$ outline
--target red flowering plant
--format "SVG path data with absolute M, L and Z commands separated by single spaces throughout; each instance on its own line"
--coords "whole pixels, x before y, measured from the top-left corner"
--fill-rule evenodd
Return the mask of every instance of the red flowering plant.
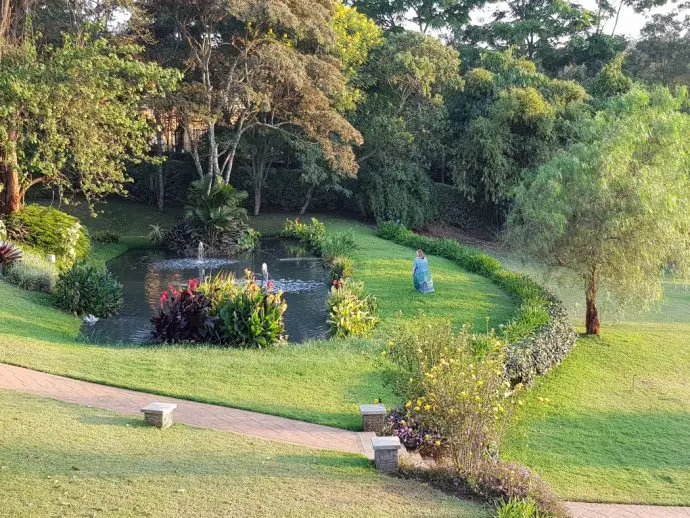
M 165 343 L 190 342 L 206 342 L 211 343 L 216 341 L 215 328 L 217 319 L 212 313 L 211 301 L 199 288 L 199 281 L 194 279 L 188 281 L 187 285 L 179 289 L 171 285 L 167 290 L 163 291 L 160 297 L 160 311 L 151 319 L 154 327 L 153 336 L 155 341 Z

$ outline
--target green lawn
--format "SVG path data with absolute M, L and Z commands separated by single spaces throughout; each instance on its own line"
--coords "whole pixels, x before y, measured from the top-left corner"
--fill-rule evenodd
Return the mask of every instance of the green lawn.
M 438 292 L 426 298 L 415 293 L 411 279 L 412 250 L 378 239 L 370 227 L 354 222 L 337 221 L 330 224 L 334 229 L 353 228 L 360 243 L 357 274 L 379 298 L 384 321 L 373 340 L 344 340 L 322 341 L 257 351 L 198 347 L 134 347 L 90 345 L 79 340 L 80 321 L 51 307 L 49 297 L 19 290 L 0 281 L 0 322 L 0 361 L 91 381 L 252 410 L 351 429 L 360 427 L 358 404 L 380 398 L 390 406 L 398 403 L 385 383 L 385 364 L 380 355 L 381 343 L 393 326 L 398 309 L 403 311 L 403 318 L 413 318 L 422 310 L 433 316 L 450 316 L 458 323 L 468 322 L 483 326 L 487 315 L 493 324 L 507 320 L 514 306 L 508 296 L 482 277 L 470 274 L 448 261 L 431 257 L 430 261 Z M 260 229 L 275 229 L 286 216 L 267 216 L 254 221 Z M 128 212 L 129 221 L 144 221 L 152 216 L 136 217 L 135 210 L 150 212 L 140 206 L 126 204 L 128 209 L 113 208 L 114 213 Z M 95 249 L 100 261 L 121 252 L 123 245 L 106 245 Z M 126 237 L 142 226 L 121 224 L 119 228 Z M 105 219 L 85 220 L 105 225 Z
M 227 433 L 178 425 L 164 431 L 142 425 L 142 419 L 126 417 L 91 408 L 69 405 L 46 399 L 0 391 L 0 428 L 2 435 L 0 453 L 0 498 L 3 516 L 23 517 L 44 516 L 240 516 L 245 517 L 324 516 L 372 517 L 377 516 L 410 516 L 479 518 L 488 516 L 488 512 L 478 505 L 443 495 L 427 486 L 411 481 L 377 475 L 367 460 L 359 456 L 313 450 Z
M 564 363 L 538 382 L 527 394 L 525 406 L 517 416 L 506 443 L 504 455 L 536 469 L 566 499 L 593 501 L 679 505 L 690 505 L 690 329 L 690 284 L 670 280 L 666 285 L 666 297 L 660 308 L 653 312 L 623 315 L 622 321 L 613 321 L 616 312 L 603 311 L 602 338 L 582 338 Z M 579 325 L 582 320 L 582 305 L 575 305 L 581 296 L 578 289 L 546 279 L 546 283 L 571 305 L 571 314 Z M 513 268 L 537 272 L 538 268 L 513 262 Z

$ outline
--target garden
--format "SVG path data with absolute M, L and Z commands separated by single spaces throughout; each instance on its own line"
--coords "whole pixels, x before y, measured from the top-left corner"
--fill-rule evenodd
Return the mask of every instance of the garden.
M 143 1 L 132 4 L 9 0 L 0 14 L 0 364 L 148 394 L 235 409 L 284 418 L 300 434 L 308 422 L 370 441 L 360 405 L 386 406 L 377 434 L 403 445 L 391 477 L 378 474 L 363 456 L 303 446 L 182 424 L 158 431 L 127 415 L 38 397 L 30 389 L 0 391 L 5 448 L 0 452 L 0 493 L 11 515 L 80 514 L 134 515 L 146 507 L 152 515 L 485 516 L 504 518 L 568 517 L 575 502 L 689 506 L 690 458 L 681 447 L 690 433 L 690 297 L 690 104 L 687 87 L 690 26 L 689 6 L 625 1 L 591 10 L 577 4 L 505 1 L 505 11 L 486 2 L 411 2 L 250 0 L 246 2 Z M 636 39 L 615 34 L 620 15 L 648 16 Z

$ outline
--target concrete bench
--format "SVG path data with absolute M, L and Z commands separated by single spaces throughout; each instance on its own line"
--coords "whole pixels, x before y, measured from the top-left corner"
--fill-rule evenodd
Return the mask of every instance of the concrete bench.
M 177 404 L 157 402 L 153 402 L 140 410 L 144 413 L 144 418 L 146 423 L 159 428 L 167 428 L 173 424 L 173 411 L 177 408 Z
M 397 471 L 399 467 L 399 451 L 402 446 L 397 436 L 392 436 L 388 437 L 376 437 L 372 438 L 372 445 L 374 452 L 374 457 L 376 469 L 381 472 L 388 473 Z
M 362 421 L 363 431 L 368 432 L 382 433 L 385 426 L 385 421 L 386 411 L 383 404 L 362 404 L 360 407 L 360 412 L 362 416 Z

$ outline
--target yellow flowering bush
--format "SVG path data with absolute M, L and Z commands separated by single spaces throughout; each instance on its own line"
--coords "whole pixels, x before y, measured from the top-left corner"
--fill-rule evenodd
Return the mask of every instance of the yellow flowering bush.
M 516 393 L 521 390 L 521 384 L 512 390 L 504 370 L 504 344 L 491 333 L 480 336 L 472 335 L 466 326 L 458 333 L 454 332 L 450 321 L 439 321 L 420 318 L 414 324 L 401 329 L 389 344 L 388 354 L 398 366 L 402 382 L 398 388 L 408 399 L 405 406 L 408 412 L 413 412 L 423 428 L 434 431 L 440 437 L 446 454 L 458 470 L 471 473 L 485 460 L 495 455 L 514 406 L 518 401 Z

